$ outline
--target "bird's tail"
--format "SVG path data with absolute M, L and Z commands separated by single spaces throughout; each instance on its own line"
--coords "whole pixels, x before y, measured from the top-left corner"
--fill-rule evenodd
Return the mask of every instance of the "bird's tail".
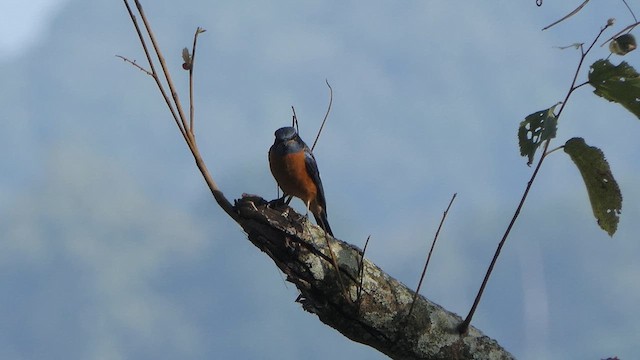
M 323 210 L 325 209 L 319 209 L 321 210 L 317 213 L 313 213 L 315 219 L 317 224 L 322 228 L 324 229 L 326 233 L 327 233 L 333 237 L 334 236 L 330 226 L 327 218 L 326 211 Z

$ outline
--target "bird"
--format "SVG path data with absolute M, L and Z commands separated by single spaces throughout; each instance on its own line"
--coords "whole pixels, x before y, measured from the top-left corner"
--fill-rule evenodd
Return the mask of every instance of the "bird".
M 284 196 L 291 195 L 301 199 L 307 207 L 307 213 L 311 211 L 318 225 L 333 237 L 333 233 L 328 222 L 325 195 L 316 160 L 310 149 L 300 137 L 295 127 L 282 127 L 274 132 L 275 139 L 274 144 L 270 147 L 268 155 L 271 172 L 279 187 L 283 190 Z

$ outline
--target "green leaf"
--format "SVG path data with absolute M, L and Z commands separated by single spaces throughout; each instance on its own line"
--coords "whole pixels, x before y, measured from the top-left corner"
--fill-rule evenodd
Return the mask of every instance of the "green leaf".
M 572 138 L 565 143 L 564 150 L 571 158 L 578 168 L 582 176 L 586 186 L 593 212 L 599 226 L 611 236 L 615 233 L 621 212 L 622 202 L 622 196 L 619 187 L 612 174 L 608 163 L 606 160 L 602 151 L 596 147 L 588 146 L 582 138 Z
M 521 156 L 527 156 L 528 160 L 527 165 L 531 165 L 536 151 L 542 142 L 555 137 L 557 128 L 557 118 L 554 112 L 556 106 L 560 104 L 560 102 L 550 108 L 533 113 L 527 116 L 524 121 L 521 122 L 518 131 L 518 137 Z
M 624 62 L 621 63 L 617 66 L 612 65 L 608 60 L 598 60 L 591 66 L 589 74 L 589 83 L 595 88 L 594 93 L 599 96 L 613 102 L 619 103 L 640 119 L 640 76 L 633 67 Z

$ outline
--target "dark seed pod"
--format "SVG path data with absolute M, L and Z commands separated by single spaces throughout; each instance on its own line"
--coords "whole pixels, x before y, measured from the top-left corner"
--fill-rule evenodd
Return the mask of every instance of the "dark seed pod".
M 623 34 L 616 38 L 611 41 L 609 45 L 609 48 L 612 53 L 619 55 L 624 55 L 636 49 L 637 48 L 635 37 L 631 34 Z

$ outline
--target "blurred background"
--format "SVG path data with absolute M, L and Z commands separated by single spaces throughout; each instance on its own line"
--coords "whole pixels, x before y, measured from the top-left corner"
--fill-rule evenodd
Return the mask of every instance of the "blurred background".
M 202 154 L 219 185 L 231 200 L 249 192 L 271 199 L 278 195 L 266 161 L 274 130 L 290 123 L 294 105 L 303 139 L 312 144 L 328 104 L 327 78 L 334 90 L 333 110 L 315 152 L 326 192 L 329 220 L 337 237 L 361 247 L 370 234 L 369 258 L 402 282 L 415 289 L 433 233 L 453 192 L 459 193 L 438 242 L 422 291 L 427 298 L 465 317 L 495 249 L 532 172 L 517 149 L 517 126 L 524 117 L 564 99 L 579 60 L 579 50 L 556 48 L 580 42 L 590 43 L 609 17 L 618 21 L 603 40 L 635 21 L 621 1 L 589 3 L 579 14 L 547 31 L 540 30 L 576 7 L 563 2 L 503 1 L 490 4 L 435 0 L 398 3 L 342 1 L 154 1 L 142 2 L 185 102 L 188 74 L 181 70 L 181 49 L 191 44 L 197 25 L 207 30 L 199 39 L 196 63 L 196 129 Z M 146 67 L 136 34 L 122 1 L 42 0 L 27 2 L 6 0 L 0 3 L 0 259 L 0 359 L 384 359 L 383 355 L 340 335 L 294 303 L 297 293 L 266 255 L 257 250 L 213 201 L 151 78 L 114 55 L 123 55 Z M 638 357 L 640 285 L 640 221 L 639 121 L 629 111 L 593 95 L 587 85 L 574 93 L 560 120 L 556 146 L 577 135 L 604 151 L 625 197 L 618 231 L 612 239 L 596 225 L 579 172 L 562 150 L 547 159 L 498 262 L 472 324 L 521 359 L 597 359 L 615 356 L 625 360 Z M 586 65 L 610 54 L 599 41 Z M 638 69 L 640 61 L 637 51 L 624 58 Z M 583 67 L 578 82 L 586 81 L 587 66 Z

